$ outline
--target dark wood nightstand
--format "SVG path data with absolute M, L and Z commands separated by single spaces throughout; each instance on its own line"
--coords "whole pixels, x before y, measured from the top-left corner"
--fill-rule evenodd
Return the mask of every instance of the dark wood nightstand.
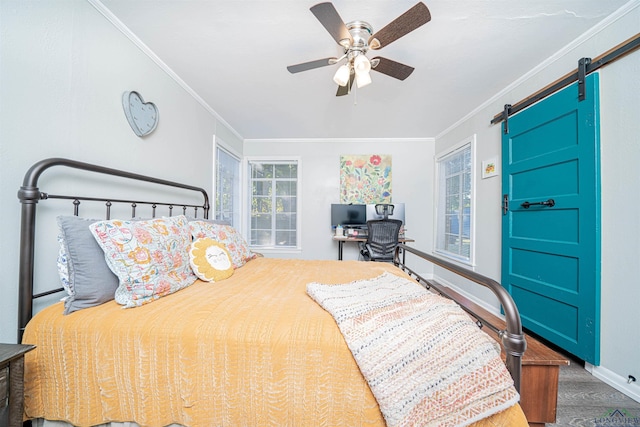
M 22 426 L 23 422 L 24 363 L 24 354 L 34 349 L 34 345 L 6 344 L 0 344 L 0 426 L 15 427 Z

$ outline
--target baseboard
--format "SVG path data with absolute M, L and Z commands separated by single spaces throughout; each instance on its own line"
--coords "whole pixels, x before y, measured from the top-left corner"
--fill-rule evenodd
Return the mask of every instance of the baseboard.
M 627 378 L 621 376 L 602 366 L 594 366 L 588 363 L 585 363 L 585 369 L 591 373 L 595 377 L 599 379 L 634 400 L 640 403 L 640 388 L 638 385 L 637 381 L 630 384 L 627 382 Z

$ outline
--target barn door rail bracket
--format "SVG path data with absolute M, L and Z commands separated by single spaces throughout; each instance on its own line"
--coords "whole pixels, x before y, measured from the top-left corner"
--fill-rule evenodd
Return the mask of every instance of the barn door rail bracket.
M 491 124 L 496 124 L 507 120 L 509 116 L 513 115 L 546 97 L 577 81 L 580 82 L 582 74 L 582 81 L 589 74 L 611 63 L 640 48 L 640 33 L 639 33 L 614 47 L 608 51 L 592 59 L 586 58 L 580 59 L 578 68 L 555 81 L 526 98 L 513 104 L 506 115 L 504 110 L 494 116 L 491 121 Z M 579 97 L 585 94 L 585 87 L 579 84 Z
M 589 73 L 588 69 L 591 62 L 591 58 L 585 58 L 580 59 L 578 63 L 578 97 L 579 101 L 584 101 L 586 98 L 586 87 L 585 83 L 587 74 Z
M 504 108 L 502 115 L 504 123 L 504 134 L 508 134 L 509 133 L 508 120 L 510 113 L 511 115 L 511 111 L 512 105 L 510 104 L 506 104 L 505 103 Z

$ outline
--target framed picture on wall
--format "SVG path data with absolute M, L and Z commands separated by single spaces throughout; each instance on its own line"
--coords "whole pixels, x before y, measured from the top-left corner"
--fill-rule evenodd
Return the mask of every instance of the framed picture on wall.
M 342 155 L 340 158 L 340 203 L 346 203 L 369 204 L 376 203 L 391 203 L 391 184 L 392 180 L 391 159 L 392 155 L 370 154 L 368 155 Z
M 498 163 L 497 156 L 489 159 L 482 161 L 482 177 L 483 179 L 499 175 L 498 167 Z

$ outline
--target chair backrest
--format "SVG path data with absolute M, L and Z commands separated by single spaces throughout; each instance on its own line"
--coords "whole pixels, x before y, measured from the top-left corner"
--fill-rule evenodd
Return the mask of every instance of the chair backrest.
M 384 219 L 388 219 L 388 215 L 393 215 L 394 209 L 394 205 L 392 204 L 376 204 L 375 206 L 375 210 L 377 215 L 383 215 Z
M 369 253 L 368 255 L 371 260 L 378 261 L 392 261 L 395 249 L 398 244 L 399 234 L 402 224 L 402 220 L 390 219 L 382 219 L 380 220 L 371 220 L 367 221 L 368 234 L 367 238 L 366 247 Z

